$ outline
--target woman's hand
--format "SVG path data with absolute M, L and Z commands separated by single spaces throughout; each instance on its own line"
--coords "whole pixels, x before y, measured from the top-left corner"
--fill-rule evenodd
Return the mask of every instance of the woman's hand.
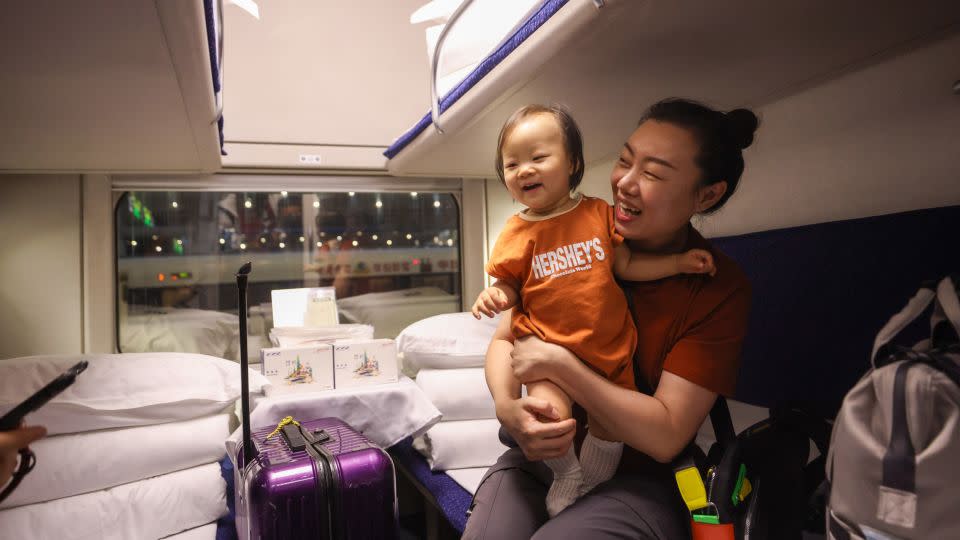
M 572 353 L 564 347 L 546 342 L 534 336 L 528 336 L 515 341 L 511 357 L 511 365 L 515 377 L 523 384 L 540 380 L 550 380 L 555 383 L 560 384 L 556 379 L 557 367 L 570 360 L 576 360 Z
M 577 421 L 573 419 L 554 421 L 559 416 L 553 406 L 544 400 L 530 396 L 517 399 L 506 400 L 496 406 L 497 416 L 502 425 L 518 444 L 528 460 L 535 461 L 564 456 L 573 443 Z
M 22 448 L 27 448 L 29 444 L 43 437 L 46 433 L 46 428 L 39 426 L 34 426 L 30 427 L 23 427 L 13 430 L 0 432 L 0 487 L 4 486 L 12 476 L 18 462 L 18 451 Z

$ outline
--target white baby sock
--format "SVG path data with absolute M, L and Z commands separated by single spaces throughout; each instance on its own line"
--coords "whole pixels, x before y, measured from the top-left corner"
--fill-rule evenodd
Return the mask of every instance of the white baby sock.
M 580 464 L 572 446 L 567 454 L 559 458 L 548 459 L 544 461 L 554 473 L 554 478 L 546 497 L 546 506 L 549 516 L 553 517 L 576 500 L 579 496 L 583 479 L 583 475 Z
M 601 483 L 612 478 L 619 464 L 622 453 L 623 442 L 607 441 L 595 437 L 589 430 L 581 448 L 580 461 L 582 469 L 583 479 L 581 494 L 585 494 Z

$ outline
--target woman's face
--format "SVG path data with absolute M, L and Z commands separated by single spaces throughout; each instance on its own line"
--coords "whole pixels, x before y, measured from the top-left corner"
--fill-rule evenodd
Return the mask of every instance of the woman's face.
M 625 142 L 611 175 L 611 184 L 614 200 L 614 212 L 617 231 L 638 248 L 654 251 L 679 249 L 685 240 L 686 227 L 691 217 L 701 209 L 699 184 L 701 172 L 695 161 L 699 148 L 698 143 L 687 129 L 668 123 L 649 120 L 642 123 Z

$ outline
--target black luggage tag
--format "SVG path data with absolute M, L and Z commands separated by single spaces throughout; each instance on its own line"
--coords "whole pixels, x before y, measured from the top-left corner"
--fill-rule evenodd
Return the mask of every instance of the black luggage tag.
M 280 432 L 290 450 L 294 452 L 304 451 L 307 443 L 298 425 L 288 424 L 281 428 Z

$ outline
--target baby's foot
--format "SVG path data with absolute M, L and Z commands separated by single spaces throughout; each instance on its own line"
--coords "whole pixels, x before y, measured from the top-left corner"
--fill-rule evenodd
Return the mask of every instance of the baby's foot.
M 611 479 L 618 468 L 623 448 L 623 442 L 607 441 L 595 437 L 592 433 L 588 432 L 581 449 L 580 461 L 582 469 L 583 481 L 581 487 L 581 495 L 585 494 L 601 483 Z
M 561 475 L 555 475 L 554 480 L 547 494 L 546 501 L 547 512 L 551 518 L 555 516 L 579 498 L 583 480 L 582 471 L 579 466 L 572 470 Z

